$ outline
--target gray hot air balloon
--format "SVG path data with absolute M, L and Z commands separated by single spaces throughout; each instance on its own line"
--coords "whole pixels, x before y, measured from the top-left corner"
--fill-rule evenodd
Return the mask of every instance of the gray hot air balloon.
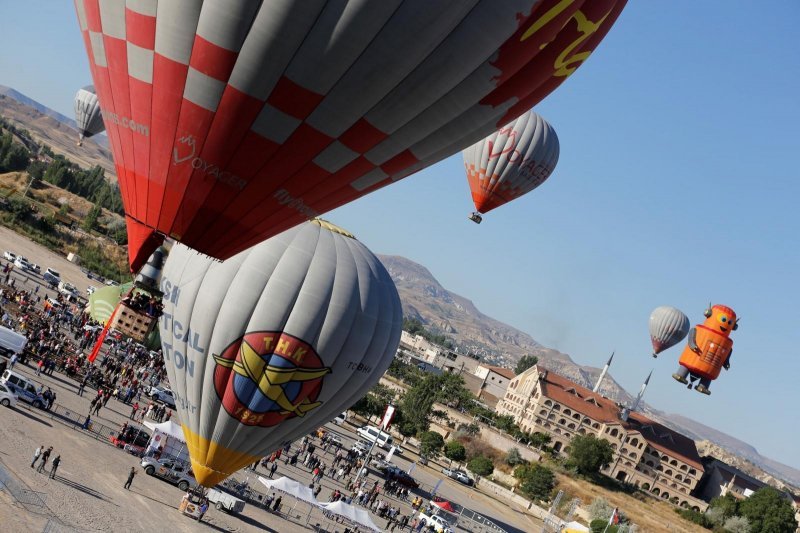
M 378 259 L 350 234 L 324 221 L 311 221 L 284 232 L 221 263 L 178 244 L 171 249 L 163 271 L 161 285 L 164 296 L 164 312 L 160 324 L 164 358 L 197 481 L 204 486 L 212 486 L 239 469 L 318 427 L 352 405 L 374 385 L 389 365 L 398 346 L 403 312 L 394 282 Z
M 552 126 L 539 115 L 531 110 L 492 134 L 463 151 L 463 158 L 469 184 L 477 212 L 469 217 L 478 224 L 482 220 L 481 213 L 485 213 L 518 197 L 531 191 L 540 185 L 550 176 L 558 161 L 560 148 L 558 138 Z
M 690 323 L 688 317 L 681 311 L 675 307 L 667 306 L 659 306 L 651 314 L 649 321 L 649 331 L 653 348 L 653 357 L 682 341 L 686 336 L 690 328 Z
M 79 135 L 79 139 L 78 146 L 82 145 L 83 139 L 105 131 L 105 126 L 101 115 L 100 104 L 94 88 L 92 85 L 81 88 L 76 94 L 74 102 L 75 118 Z

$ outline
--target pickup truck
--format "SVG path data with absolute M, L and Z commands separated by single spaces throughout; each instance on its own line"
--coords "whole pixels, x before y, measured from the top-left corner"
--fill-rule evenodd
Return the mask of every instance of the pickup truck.
M 425 514 L 424 512 L 420 512 L 418 516 L 418 520 L 424 520 L 425 526 L 426 528 L 432 524 L 435 532 L 438 533 L 452 533 L 452 528 L 448 522 L 442 517 L 438 515 L 432 514 Z
M 230 513 L 239 513 L 243 511 L 245 506 L 245 501 L 229 493 L 223 485 L 217 485 L 216 487 L 208 489 L 206 496 L 208 498 L 209 502 L 214 504 L 216 509 Z

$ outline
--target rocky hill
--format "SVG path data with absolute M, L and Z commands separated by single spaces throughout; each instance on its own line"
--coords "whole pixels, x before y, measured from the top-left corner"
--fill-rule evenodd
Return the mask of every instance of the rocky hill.
M 459 351 L 467 351 L 480 355 L 485 361 L 511 368 L 525 354 L 536 355 L 543 366 L 586 387 L 592 388 L 602 369 L 578 365 L 568 355 L 540 345 L 529 335 L 482 313 L 470 300 L 445 289 L 427 268 L 404 257 L 379 255 L 394 280 L 401 298 L 405 317 L 415 317 L 429 329 L 437 333 L 442 333 L 453 340 Z M 774 485 L 790 484 L 800 487 L 800 471 L 762 456 L 750 445 L 721 432 L 680 415 L 668 414 L 645 404 L 644 410 L 652 418 L 694 439 L 711 454 L 736 466 L 743 465 L 743 470 L 764 481 L 775 480 Z M 601 393 L 619 402 L 629 403 L 633 397 L 608 374 L 601 387 Z
M 95 142 L 94 138 L 86 139 L 81 147 L 76 146 L 78 133 L 74 126 L 74 121 L 42 105 L 10 88 L 0 85 L 0 116 L 13 123 L 29 131 L 34 140 L 39 143 L 48 145 L 57 154 L 61 154 L 80 166 L 88 169 L 99 164 L 106 172 L 106 176 L 110 179 L 115 180 L 116 176 L 111 153 L 108 149 Z

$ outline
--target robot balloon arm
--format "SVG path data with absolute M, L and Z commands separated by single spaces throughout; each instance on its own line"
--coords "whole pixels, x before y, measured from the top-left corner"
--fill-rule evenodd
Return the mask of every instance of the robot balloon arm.
M 724 367 L 726 371 L 730 369 L 730 361 L 732 354 L 732 348 L 726 359 L 726 360 L 723 365 L 723 369 Z
M 696 341 L 696 328 L 692 327 L 689 333 L 688 340 L 688 344 L 691 350 L 695 352 L 698 352 L 698 347 Z

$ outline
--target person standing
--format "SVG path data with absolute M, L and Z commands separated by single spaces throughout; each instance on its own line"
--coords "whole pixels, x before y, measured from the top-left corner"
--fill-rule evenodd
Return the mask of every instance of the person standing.
M 52 446 L 50 446 L 42 453 L 39 465 L 37 468 L 37 472 L 43 472 L 47 464 L 50 455 L 52 451 Z
M 81 381 L 79 385 L 78 391 L 78 395 L 82 397 L 86 383 L 88 378 L 88 374 L 86 374 Z
M 50 479 L 54 479 L 56 474 L 57 469 L 61 462 L 60 455 L 57 455 L 54 459 L 52 465 L 52 467 L 50 473 Z
M 279 495 L 275 500 L 273 504 L 273 512 L 276 513 L 280 513 L 281 502 L 283 497 Z
M 203 499 L 202 503 L 199 508 L 199 515 L 197 519 L 199 523 L 202 519 L 208 508 L 209 507 L 207 499 Z
M 129 490 L 133 480 L 136 474 L 135 467 L 131 467 L 130 471 L 128 475 L 127 480 L 124 486 L 125 489 Z
M 270 469 L 269 478 L 272 479 L 274 474 L 276 471 L 278 467 L 277 462 L 273 462 L 270 467 Z
M 33 468 L 35 464 L 41 455 L 44 449 L 43 445 L 37 448 L 34 453 L 33 459 L 30 465 L 31 468 Z

